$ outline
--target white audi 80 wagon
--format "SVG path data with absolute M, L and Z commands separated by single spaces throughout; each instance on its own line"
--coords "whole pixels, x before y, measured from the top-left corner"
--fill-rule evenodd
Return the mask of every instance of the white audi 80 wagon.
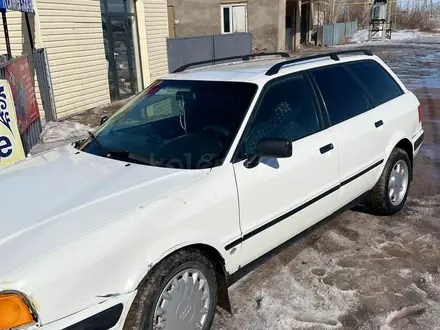
M 211 326 L 217 305 L 232 313 L 228 293 L 228 279 L 239 270 L 315 224 L 357 204 L 378 215 L 393 215 L 404 206 L 412 179 L 413 161 L 423 141 L 420 103 L 383 61 L 368 51 L 358 49 L 291 59 L 284 52 L 224 59 L 219 63 L 191 63 L 156 81 L 112 116 L 101 121 L 100 127 L 82 140 L 29 158 L 0 170 L 0 329 L 53 330 L 109 329 L 164 330 L 208 330 Z

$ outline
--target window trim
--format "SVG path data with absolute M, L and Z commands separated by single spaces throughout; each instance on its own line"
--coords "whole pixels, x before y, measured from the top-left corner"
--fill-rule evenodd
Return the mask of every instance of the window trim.
M 268 91 L 271 86 L 281 81 L 290 79 L 296 75 L 302 75 L 310 89 L 313 104 L 314 103 L 319 125 L 319 130 L 312 134 L 308 135 L 296 140 L 292 141 L 293 142 L 303 139 L 327 129 L 324 118 L 325 118 L 323 111 L 314 87 L 309 77 L 309 70 L 303 70 L 299 71 L 280 76 L 270 80 L 264 85 L 253 108 L 247 110 L 252 112 L 246 123 L 242 133 L 236 146 L 231 158 L 231 163 L 235 164 L 246 160 L 239 157 L 240 151 L 243 144 L 245 138 L 249 132 L 264 98 Z
M 248 18 L 247 3 L 242 2 L 238 2 L 236 3 L 222 3 L 220 4 L 221 24 L 221 34 L 231 34 L 235 33 L 233 29 L 233 7 L 239 7 L 243 6 L 245 9 L 245 32 L 248 32 Z M 224 25 L 224 8 L 229 8 L 229 22 L 230 32 L 225 32 Z
M 319 103 L 320 110 L 323 122 L 323 127 L 326 129 L 332 126 L 331 125 L 331 124 L 326 104 L 321 92 L 315 80 L 310 71 L 311 70 L 306 71 L 310 81 L 310 83 L 315 93 L 317 102 Z

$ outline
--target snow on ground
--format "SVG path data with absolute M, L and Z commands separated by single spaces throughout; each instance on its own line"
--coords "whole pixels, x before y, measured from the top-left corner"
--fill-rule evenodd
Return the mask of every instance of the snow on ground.
M 44 129 L 39 142 L 30 152 L 31 155 L 35 155 L 48 150 L 67 144 L 71 143 L 82 138 L 87 137 L 87 131 L 94 129 L 90 126 L 81 124 L 73 121 L 65 120 L 66 121 L 54 122 L 50 122 L 44 125 Z
M 421 39 L 435 37 L 440 35 L 439 33 L 434 33 L 424 32 L 417 30 L 399 30 L 401 31 L 392 32 L 391 37 L 391 42 L 400 41 L 404 41 L 416 39 Z M 355 34 L 351 39 L 351 41 L 359 43 L 368 42 L 368 30 L 358 30 Z M 376 39 L 380 38 L 379 35 L 374 36 Z M 374 42 L 380 42 L 380 40 L 373 41 Z M 385 42 L 390 42 L 390 40 L 385 40 Z

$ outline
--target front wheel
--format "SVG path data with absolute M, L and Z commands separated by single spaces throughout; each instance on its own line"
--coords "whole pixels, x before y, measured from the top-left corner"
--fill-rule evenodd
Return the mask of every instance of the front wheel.
M 124 330 L 209 330 L 213 321 L 217 302 L 217 292 L 216 275 L 211 262 L 198 249 L 179 251 L 165 259 L 155 267 L 139 287 L 137 296 L 131 307 L 124 326 Z
M 399 148 L 395 148 L 392 152 L 384 168 L 382 175 L 371 192 L 366 204 L 367 207 L 372 213 L 380 215 L 391 215 L 400 211 L 403 207 L 406 201 L 410 185 L 412 168 L 410 160 L 407 153 L 403 150 Z

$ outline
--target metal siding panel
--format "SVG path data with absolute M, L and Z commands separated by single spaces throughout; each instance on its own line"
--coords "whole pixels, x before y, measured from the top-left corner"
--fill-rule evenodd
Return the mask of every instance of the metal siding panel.
M 27 31 L 25 22 L 21 12 L 13 11 L 8 11 L 6 17 L 7 17 L 8 29 L 10 39 L 12 55 L 15 56 L 20 56 L 25 53 L 29 52 L 30 48 L 28 40 L 28 36 L 24 37 L 22 31 Z M 0 54 L 6 54 L 6 44 L 4 38 L 3 24 L 0 24 L 0 34 L 1 38 L 0 47 Z
M 40 18 L 40 24 L 42 43 L 46 46 L 48 62 L 53 75 L 58 74 L 58 80 L 53 85 L 54 102 L 57 106 L 56 111 L 59 118 L 64 117 L 68 111 L 71 115 L 71 109 L 75 109 L 75 113 L 84 111 L 99 105 L 104 105 L 110 103 L 110 96 L 108 84 L 107 62 L 105 56 L 100 5 L 100 1 L 80 0 L 73 2 L 69 0 L 38 0 L 37 12 Z M 83 92 L 84 97 L 80 100 L 72 98 L 71 101 L 58 105 L 58 96 L 62 94 L 64 79 L 70 81 L 73 67 L 77 69 L 77 73 L 92 72 L 97 85 L 102 86 L 98 93 L 89 94 L 90 82 L 78 77 L 76 87 Z
M 325 45 L 332 46 L 341 44 L 345 38 L 352 38 L 356 32 L 358 27 L 356 20 L 352 22 L 340 23 L 330 24 L 326 24 L 322 26 L 322 44 Z
M 345 24 L 343 23 L 336 23 L 335 25 L 335 29 L 333 45 L 337 45 L 341 43 L 345 30 Z
M 167 39 L 168 57 L 168 65 L 171 72 L 183 65 L 200 61 L 212 60 L 227 57 L 251 54 L 252 52 L 252 35 L 249 33 L 236 33 L 238 34 L 219 35 L 203 36 L 183 38 L 171 39 Z
M 333 39 L 334 29 L 334 25 L 332 24 L 327 24 L 323 25 L 323 45 L 325 45 L 329 46 L 333 45 Z
M 145 24 L 147 36 L 149 67 L 149 72 L 151 80 L 154 80 L 162 75 L 167 74 L 169 70 L 168 66 L 167 51 L 168 25 L 167 4 L 167 0 L 144 0 Z
M 170 39 L 167 40 L 168 56 L 168 65 L 170 72 L 172 72 L 181 66 L 193 62 L 209 60 L 214 58 L 214 45 L 212 36 L 202 36 L 196 37 Z
M 214 58 L 221 58 L 239 55 L 247 55 L 252 53 L 252 35 L 249 33 L 233 33 L 235 34 L 214 35 Z

